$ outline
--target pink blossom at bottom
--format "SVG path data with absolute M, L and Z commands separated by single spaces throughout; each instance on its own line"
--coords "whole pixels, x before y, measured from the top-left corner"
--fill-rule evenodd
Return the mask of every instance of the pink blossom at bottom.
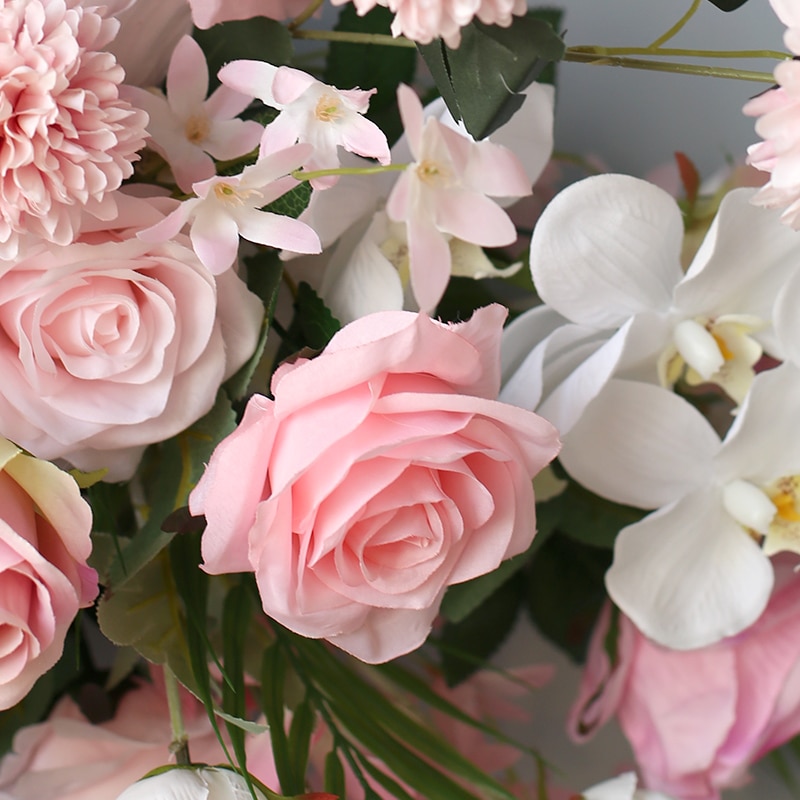
M 670 651 L 646 639 L 625 616 L 620 613 L 616 663 L 612 666 L 605 646 L 611 611 L 607 606 L 593 635 L 590 651 L 579 694 L 570 714 L 568 728 L 573 739 L 583 742 L 615 714 L 633 749 L 644 787 L 686 800 L 718 800 L 722 789 L 739 786 L 748 780 L 748 766 L 800 732 L 800 581 L 789 564 L 781 558 L 775 560 L 777 586 L 764 613 L 751 627 L 712 646 L 686 651 Z
M 755 126 L 756 132 L 765 140 L 748 147 L 748 163 L 762 171 L 770 173 L 770 180 L 754 197 L 752 202 L 763 207 L 781 209 L 781 220 L 792 228 L 800 229 L 800 61 L 789 60 L 778 65 L 775 70 L 775 77 L 778 87 L 762 93 L 749 101 L 742 110 L 746 115 L 759 117 Z

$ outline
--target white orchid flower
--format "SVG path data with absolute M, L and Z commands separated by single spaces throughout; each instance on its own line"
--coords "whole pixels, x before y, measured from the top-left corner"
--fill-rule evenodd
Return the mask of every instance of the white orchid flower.
M 243 776 L 229 769 L 208 767 L 185 768 L 181 767 L 167 770 L 144 778 L 126 789 L 118 796 L 116 800 L 251 800 L 254 796 L 258 800 L 266 800 L 265 796 L 258 788 L 254 788 L 255 795 L 251 794 Z
M 621 375 L 671 387 L 681 375 L 691 384 L 710 382 L 721 387 L 737 404 L 742 402 L 753 380 L 755 364 L 763 353 L 800 363 L 800 320 L 795 311 L 800 301 L 800 238 L 779 224 L 776 214 L 751 206 L 752 189 L 729 192 L 691 266 L 684 275 L 679 260 L 684 229 L 679 208 L 672 196 L 650 183 L 624 175 L 599 175 L 572 185 L 556 196 L 543 213 L 535 229 L 531 249 L 531 268 L 535 286 L 547 306 L 530 311 L 511 324 L 504 341 L 504 401 L 537 410 L 566 434 L 612 375 Z
M 595 398 L 565 440 L 560 459 L 567 471 L 587 489 L 615 501 L 657 511 L 620 531 L 615 544 L 614 561 L 605 579 L 610 596 L 646 636 L 675 650 L 701 647 L 742 631 L 756 620 L 768 602 L 773 583 L 773 571 L 769 556 L 780 551 L 800 552 L 800 429 L 797 424 L 797 399 L 800 394 L 800 369 L 789 363 L 756 376 L 749 394 L 723 442 L 694 405 L 656 385 L 612 378 Z

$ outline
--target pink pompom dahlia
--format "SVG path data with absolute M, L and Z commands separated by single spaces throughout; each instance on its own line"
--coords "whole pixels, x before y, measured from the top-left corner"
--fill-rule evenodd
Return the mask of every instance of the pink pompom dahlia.
M 72 241 L 84 209 L 99 218 L 110 219 L 116 214 L 112 193 L 132 172 L 132 162 L 144 142 L 147 115 L 119 98 L 118 87 L 125 75 L 112 54 L 102 50 L 115 36 L 118 25 L 114 19 L 105 19 L 96 7 L 83 7 L 78 0 L 5 0 L 0 8 L 0 258 L 15 258 L 26 233 L 64 246 Z

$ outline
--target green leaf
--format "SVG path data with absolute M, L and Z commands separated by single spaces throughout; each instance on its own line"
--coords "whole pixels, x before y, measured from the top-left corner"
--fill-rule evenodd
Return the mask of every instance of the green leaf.
M 527 605 L 532 619 L 542 633 L 565 651 L 577 662 L 583 661 L 591 632 L 598 614 L 607 597 L 604 585 L 604 576 L 612 560 L 612 553 L 604 548 L 593 547 L 556 533 L 546 541 L 534 559 L 528 575 Z
M 255 255 L 244 259 L 247 271 L 248 288 L 261 299 L 265 309 L 265 315 L 260 336 L 253 353 L 246 363 L 224 384 L 225 390 L 233 401 L 242 399 L 245 395 L 263 355 L 273 317 L 283 273 L 283 268 L 277 252 L 270 249 L 260 251 Z
M 262 210 L 283 216 L 294 218 L 299 217 L 306 208 L 310 200 L 312 192 L 310 182 L 306 181 L 301 181 L 293 188 L 263 208 Z
M 341 325 L 311 286 L 305 282 L 301 282 L 298 287 L 297 296 L 295 302 L 295 317 L 292 325 L 292 329 L 296 328 L 302 339 L 302 344 L 315 350 L 321 350 L 325 347 L 336 332 L 340 329 Z
M 218 85 L 217 73 L 221 67 L 230 61 L 241 59 L 246 59 L 266 61 L 276 66 L 290 64 L 293 56 L 293 45 L 291 35 L 285 26 L 276 21 L 261 16 L 246 20 L 235 20 L 216 25 L 206 30 L 194 29 L 193 36 L 200 45 L 207 59 L 210 79 L 210 85 L 212 89 Z
M 294 786 L 300 788 L 291 790 L 295 794 L 303 793 L 305 785 L 305 775 L 308 762 L 312 735 L 316 721 L 313 707 L 308 699 L 304 699 L 296 708 L 293 715 L 288 738 L 288 752 L 293 774 Z
M 284 699 L 287 664 L 285 652 L 280 644 L 276 643 L 265 649 L 263 656 L 261 679 L 262 697 L 262 707 L 269 726 L 273 756 L 279 781 L 283 792 L 297 794 L 293 785 L 293 773 L 291 761 L 289 757 L 288 738 L 285 731 L 284 714 Z
M 737 9 L 744 5 L 747 0 L 710 0 L 710 2 L 722 11 L 729 12 Z
M 326 754 L 324 776 L 324 790 L 341 798 L 345 798 L 346 786 L 344 770 L 342 764 L 336 751 L 334 750 Z
M 510 119 L 522 104 L 524 97 L 520 94 L 537 76 L 547 63 L 561 60 L 565 51 L 565 44 L 548 22 L 537 17 L 536 12 L 529 12 L 525 17 L 515 17 L 511 27 L 488 26 L 476 21 L 462 29 L 462 42 L 454 51 L 439 40 L 419 48 L 451 113 L 456 120 L 462 120 L 470 134 L 477 140 L 483 139 Z
M 115 591 L 153 560 L 173 538 L 174 533 L 162 531 L 162 523 L 174 510 L 186 504 L 189 493 L 199 479 L 217 443 L 235 429 L 236 421 L 230 402 L 224 391 L 220 389 L 213 407 L 206 415 L 176 437 L 149 449 L 140 471 L 148 497 L 149 506 L 147 523 L 124 545 L 116 556 L 109 567 L 106 586 Z
M 482 796 L 499 800 L 513 800 L 513 796 L 493 778 L 480 770 L 442 738 L 403 710 L 353 670 L 344 665 L 319 642 L 294 637 L 295 650 L 306 663 L 306 671 L 326 698 L 326 703 L 335 717 L 400 779 L 418 791 L 429 800 L 476 800 L 477 796 L 453 781 L 450 775 L 461 779 Z
M 574 539 L 583 543 L 599 547 L 612 548 L 617 535 L 621 529 L 642 519 L 648 512 L 632 507 L 618 504 L 595 495 L 574 482 L 570 484 L 561 496 L 561 516 L 559 522 L 559 530 Z
M 399 137 L 402 127 L 396 103 L 396 89 L 400 83 L 413 84 L 417 61 L 417 54 L 413 48 L 392 47 L 344 42 L 332 42 L 329 48 L 324 81 L 339 88 L 377 89 L 377 93 L 370 98 L 370 106 L 366 116 L 383 130 L 390 142 Z M 390 34 L 390 27 L 394 14 L 387 8 L 377 6 L 361 17 L 353 4 L 344 6 L 334 29 L 338 31 L 365 33 Z
M 446 647 L 442 652 L 442 667 L 446 681 L 451 687 L 460 683 L 479 669 L 504 641 L 512 629 L 525 593 L 525 582 L 520 574 L 516 573 L 487 598 L 471 613 L 458 623 L 449 622 L 445 624 L 440 639 Z M 460 657 L 459 652 L 473 657 L 468 659 Z

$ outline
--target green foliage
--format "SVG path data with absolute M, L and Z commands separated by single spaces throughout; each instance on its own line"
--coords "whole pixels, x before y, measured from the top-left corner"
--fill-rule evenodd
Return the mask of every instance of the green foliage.
M 256 17 L 248 20 L 235 20 L 216 25 L 206 30 L 194 29 L 193 36 L 202 48 L 208 63 L 211 87 L 219 85 L 217 74 L 221 67 L 230 61 L 241 59 L 261 60 L 279 66 L 291 63 L 293 55 L 293 44 L 291 35 L 285 26 L 278 22 L 264 17 Z
M 544 544 L 536 555 L 528 573 L 527 607 L 533 621 L 541 632 L 579 663 L 583 661 L 590 634 L 598 614 L 607 597 L 604 585 L 604 576 L 611 562 L 611 554 L 609 550 L 584 544 L 556 532 Z
M 271 249 L 262 249 L 255 255 L 244 259 L 247 272 L 247 287 L 262 300 L 265 310 L 265 315 L 259 340 L 251 357 L 223 386 L 233 401 L 244 398 L 263 355 L 274 313 L 283 273 L 283 268 L 277 252 Z
M 301 181 L 299 184 L 263 208 L 262 210 L 277 214 L 282 216 L 286 216 L 297 219 L 307 207 L 311 197 L 312 191 L 311 184 L 307 181 Z
M 261 675 L 261 697 L 262 707 L 269 726 L 273 756 L 282 791 L 296 794 L 302 791 L 302 786 L 296 786 L 293 767 L 289 754 L 288 738 L 285 730 L 284 713 L 285 705 L 284 701 L 287 669 L 288 665 L 284 649 L 277 642 L 264 651 Z
M 522 104 L 524 98 L 520 93 L 534 80 L 547 63 L 561 60 L 565 51 L 564 42 L 547 21 L 539 18 L 534 11 L 515 19 L 511 27 L 488 26 L 476 21 L 462 29 L 462 40 L 458 49 L 450 49 L 440 40 L 418 47 L 454 119 L 462 121 L 475 140 L 483 139 L 510 119 Z
M 366 116 L 377 124 L 392 143 L 402 132 L 402 126 L 396 104 L 396 89 L 400 83 L 411 84 L 415 76 L 417 55 L 414 49 L 342 42 L 331 42 L 323 81 L 339 88 L 377 89 L 377 93 L 370 98 L 370 107 Z M 390 26 L 394 15 L 389 9 L 378 6 L 362 16 L 358 15 L 355 6 L 348 4 L 342 10 L 334 30 L 364 33 L 390 34 Z
M 292 353 L 308 348 L 312 351 L 321 351 L 340 328 L 341 324 L 334 316 L 313 288 L 305 282 L 301 282 L 298 286 L 294 304 L 294 315 L 291 325 L 284 335 L 284 342 L 277 359 L 281 360 Z
M 442 652 L 442 667 L 447 684 L 454 687 L 471 676 L 501 645 L 513 628 L 525 593 L 525 580 L 521 574 L 515 573 L 466 617 L 458 623 L 447 622 L 442 630 L 440 641 L 445 647 Z M 460 653 L 468 653 L 470 658 L 463 658 Z

